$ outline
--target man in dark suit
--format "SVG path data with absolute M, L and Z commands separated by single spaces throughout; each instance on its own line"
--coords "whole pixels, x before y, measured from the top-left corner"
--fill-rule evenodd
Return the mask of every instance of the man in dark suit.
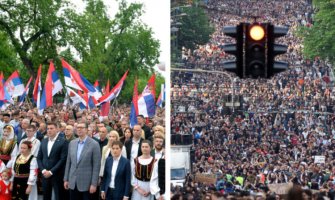
M 137 118 L 138 123 L 141 127 L 145 134 L 145 139 L 150 140 L 153 134 L 151 131 L 150 127 L 148 127 L 145 123 L 145 119 L 143 115 L 138 115 Z
M 133 137 L 127 141 L 126 141 L 125 145 L 127 154 L 127 159 L 131 161 L 135 160 L 133 159 L 135 158 L 142 155 L 141 146 L 143 139 L 142 137 L 141 139 L 142 129 L 140 125 L 135 125 L 133 129 Z
M 78 137 L 70 142 L 68 150 L 68 154 L 66 163 L 64 179 L 64 189 L 70 189 L 70 200 L 89 200 L 90 194 L 94 194 L 97 190 L 97 189 L 101 159 L 101 154 L 99 144 L 93 139 L 88 136 L 87 123 L 79 123 L 77 126 L 77 133 Z
M 55 194 L 55 200 L 65 199 L 62 195 L 64 192 L 62 179 L 64 174 L 64 169 L 67 156 L 68 143 L 63 137 L 59 137 L 57 124 L 50 122 L 47 126 L 47 136 L 49 137 L 42 140 L 37 159 L 39 169 L 41 170 L 42 174 L 43 199 L 48 200 L 52 199 L 52 194 Z
M 112 144 L 112 157 L 107 158 L 104 170 L 103 181 L 101 187 L 101 198 L 109 200 L 128 200 L 131 186 L 130 182 L 131 180 L 131 169 L 129 160 L 121 156 L 122 149 L 123 145 L 120 141 L 114 141 Z

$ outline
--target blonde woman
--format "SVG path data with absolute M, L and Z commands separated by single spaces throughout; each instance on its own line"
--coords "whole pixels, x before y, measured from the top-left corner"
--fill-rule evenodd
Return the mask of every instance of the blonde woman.
M 108 139 L 108 144 L 103 147 L 102 151 L 101 166 L 99 176 L 102 177 L 103 175 L 106 160 L 109 156 L 113 156 L 111 155 L 112 143 L 115 141 L 119 141 L 119 135 L 117 131 L 113 130 L 109 132 Z M 123 146 L 122 150 L 121 155 L 126 158 L 127 158 L 127 155 L 126 150 Z

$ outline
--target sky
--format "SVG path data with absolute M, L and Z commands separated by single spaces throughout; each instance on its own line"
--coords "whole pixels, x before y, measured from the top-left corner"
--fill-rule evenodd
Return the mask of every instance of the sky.
M 127 0 L 128 3 L 143 3 L 144 7 L 144 13 L 141 18 L 142 21 L 150 27 L 151 27 L 154 34 L 153 37 L 160 41 L 160 53 L 159 62 L 165 64 L 166 68 L 166 71 L 170 71 L 168 69 L 170 65 L 170 5 L 170 0 Z M 111 17 L 117 12 L 118 2 L 115 0 L 103 0 L 106 6 Z M 70 0 L 78 9 L 80 11 L 84 10 L 84 5 L 83 0 Z M 166 76 L 168 75 L 160 70 L 158 70 L 162 75 Z

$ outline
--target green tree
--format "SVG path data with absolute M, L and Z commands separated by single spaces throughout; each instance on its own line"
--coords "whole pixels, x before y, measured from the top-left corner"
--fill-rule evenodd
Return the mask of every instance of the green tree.
M 129 68 L 130 74 L 134 73 L 138 75 L 149 74 L 153 71 L 153 66 L 158 63 L 159 51 L 159 42 L 153 38 L 153 31 L 144 24 L 139 19 L 143 13 L 142 4 L 133 3 L 128 5 L 125 1 L 120 1 L 118 11 L 113 19 L 108 16 L 106 8 L 101 0 L 88 0 L 86 9 L 84 13 L 76 19 L 80 25 L 77 30 L 72 36 L 71 43 L 78 52 L 82 58 L 82 63 L 80 63 L 80 71 L 93 82 L 96 78 L 104 83 L 109 79 L 116 82 Z
M 45 0 L 43 1 L 35 0 L 17 1 L 5 0 L 0 2 L 0 30 L 4 32 L 9 39 L 16 53 L 30 75 L 35 75 L 39 64 L 48 64 L 49 59 L 57 58 L 57 48 L 66 45 L 66 42 L 62 36 L 62 35 L 71 25 L 71 17 L 75 13 L 70 9 L 65 7 L 69 4 L 63 0 L 52 1 L 54 0 Z
M 304 40 L 304 47 L 303 51 L 304 55 L 308 58 L 313 58 L 319 55 L 323 59 L 328 59 L 333 63 L 335 63 L 335 39 L 334 41 L 335 33 L 335 0 L 318 0 L 314 2 L 315 6 L 317 9 L 314 19 L 313 26 L 309 27 L 300 27 L 298 33 Z
M 194 6 L 182 6 L 173 8 L 171 15 L 173 21 L 172 26 L 176 28 L 175 37 L 172 37 L 172 39 L 177 39 L 177 51 L 180 52 L 182 47 L 184 47 L 192 50 L 196 48 L 198 44 L 199 45 L 206 44 L 209 40 L 211 35 L 214 31 L 214 27 L 210 23 L 209 18 L 202 7 Z
M 13 71 L 13 68 L 16 68 L 20 66 L 22 67 L 23 66 L 21 62 L 17 59 L 15 51 L 10 42 L 6 34 L 2 32 L 0 32 L 0 68 L 4 75 L 6 79 Z

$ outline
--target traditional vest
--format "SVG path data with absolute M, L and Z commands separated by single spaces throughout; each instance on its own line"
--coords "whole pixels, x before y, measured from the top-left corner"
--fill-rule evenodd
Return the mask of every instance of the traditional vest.
M 148 165 L 141 165 L 139 162 L 138 157 L 134 159 L 135 165 L 135 177 L 139 180 L 146 182 L 148 182 L 150 181 L 156 159 L 154 157 L 152 160 Z
M 20 161 L 19 159 L 20 155 L 17 156 L 17 157 L 14 165 L 15 177 L 20 178 L 28 178 L 30 173 L 30 165 L 32 158 L 33 160 L 33 155 L 30 156 L 29 159 L 24 162 Z
M 14 137 L 6 146 L 6 140 L 2 139 L 0 143 L 0 158 L 6 165 L 8 162 L 11 158 L 11 154 L 14 148 L 16 143 L 16 139 Z

